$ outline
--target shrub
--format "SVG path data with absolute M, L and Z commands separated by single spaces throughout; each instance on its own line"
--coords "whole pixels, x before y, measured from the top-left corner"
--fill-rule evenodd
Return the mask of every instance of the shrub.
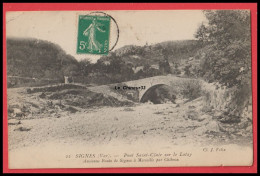
M 180 85 L 181 87 L 181 95 L 183 95 L 183 97 L 188 98 L 190 100 L 196 99 L 197 98 L 201 96 L 202 94 L 201 85 L 200 81 L 196 80 L 188 80 L 190 81 L 185 81 Z

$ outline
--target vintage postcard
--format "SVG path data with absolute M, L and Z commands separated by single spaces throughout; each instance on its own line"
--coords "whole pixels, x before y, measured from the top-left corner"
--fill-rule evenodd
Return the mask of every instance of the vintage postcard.
M 8 123 L 8 162 L 10 169 L 67 168 L 108 168 L 153 167 L 226 166 L 253 166 L 253 138 L 251 44 L 251 10 L 100 10 L 97 11 L 6 11 L 6 51 Z

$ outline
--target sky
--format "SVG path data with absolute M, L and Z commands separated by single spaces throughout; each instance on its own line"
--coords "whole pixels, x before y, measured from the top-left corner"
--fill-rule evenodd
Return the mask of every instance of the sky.
M 103 11 L 115 19 L 119 28 L 119 39 L 114 49 L 114 50 L 126 45 L 138 45 L 153 44 L 166 41 L 175 40 L 181 40 L 194 39 L 194 34 L 201 23 L 207 21 L 201 10 L 171 10 L 161 11 L 155 10 L 151 11 L 145 10 L 147 11 Z M 78 15 L 85 15 L 91 13 L 87 11 L 34 11 L 28 12 L 7 12 L 6 19 L 6 37 L 27 38 L 35 38 L 49 41 L 59 45 L 69 54 L 73 56 L 78 60 L 86 58 L 90 58 L 92 62 L 96 62 L 100 57 L 100 55 L 78 54 L 76 52 L 78 21 Z M 117 32 L 115 23 L 112 20 L 111 24 L 110 35 L 110 47 L 114 44 L 116 40 Z

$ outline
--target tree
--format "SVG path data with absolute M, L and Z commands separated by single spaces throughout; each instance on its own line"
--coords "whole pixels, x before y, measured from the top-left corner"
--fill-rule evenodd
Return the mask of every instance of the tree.
M 191 65 L 187 65 L 187 67 L 186 65 L 184 69 L 185 75 L 190 76 L 191 76 L 191 70 L 190 72 Z
M 179 68 L 178 69 L 179 65 L 180 64 L 176 63 L 175 62 L 173 72 L 172 73 L 177 75 L 180 74 L 181 74 L 181 72 Z
M 159 62 L 159 70 L 164 74 L 166 74 L 171 73 L 171 69 L 169 63 L 167 59 L 164 60 Z
M 236 117 L 241 117 L 242 112 L 248 105 L 252 96 L 251 91 L 251 49 L 250 20 L 250 15 L 249 11 L 241 10 L 218 10 L 216 11 L 204 11 L 205 14 L 208 20 L 208 24 L 202 24 L 195 35 L 198 40 L 203 43 L 207 42 L 210 44 L 203 48 L 197 56 L 201 58 L 201 69 L 197 69 L 204 78 L 205 79 L 210 82 L 217 82 L 228 87 L 232 90 L 233 94 L 224 111 L 228 114 L 236 112 Z
M 78 69 L 77 65 L 75 65 L 71 64 L 71 65 L 66 66 L 68 67 L 63 67 L 62 72 L 63 70 L 63 75 L 66 76 L 76 76 L 77 74 Z
M 235 86 L 240 86 L 246 84 L 250 84 L 251 65 L 250 34 L 250 15 L 249 11 L 231 10 L 220 10 L 214 11 L 204 11 L 205 15 L 208 20 L 208 24 L 203 24 L 199 27 L 197 32 L 194 36 L 202 42 L 208 42 L 210 43 L 209 47 L 205 47 L 204 52 L 206 55 L 204 58 L 202 68 L 203 76 L 207 79 L 212 79 L 230 87 Z
M 91 65 L 90 59 L 88 58 L 86 58 L 79 61 L 79 71 L 80 75 L 84 76 L 88 75 L 91 71 L 90 67 Z

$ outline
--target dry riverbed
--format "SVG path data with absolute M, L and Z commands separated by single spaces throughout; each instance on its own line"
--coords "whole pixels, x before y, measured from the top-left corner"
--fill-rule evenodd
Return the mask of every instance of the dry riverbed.
M 176 164 L 185 166 L 185 162 L 191 162 L 192 165 L 197 165 L 197 157 L 201 157 L 201 153 L 205 147 L 213 146 L 214 150 L 242 151 L 246 159 L 245 164 L 251 163 L 252 143 L 252 126 L 249 121 L 244 121 L 237 123 L 223 123 L 219 121 L 217 116 L 218 112 L 205 112 L 203 109 L 204 99 L 200 97 L 192 101 L 178 100 L 176 104 L 170 103 L 163 104 L 139 103 L 130 102 L 116 97 L 103 96 L 103 94 L 92 92 L 88 90 L 78 89 L 74 87 L 73 90 L 45 91 L 45 93 L 40 92 L 41 88 L 34 93 L 28 93 L 24 88 L 8 89 L 9 120 L 8 118 L 8 139 L 10 167 L 15 168 L 62 167 L 85 167 L 81 160 L 63 160 L 67 155 L 81 153 L 113 153 L 152 152 L 170 152 L 175 151 L 193 153 L 194 157 L 187 158 Z M 234 161 L 223 160 L 216 160 L 210 164 L 215 165 L 221 163 L 234 163 Z M 236 153 L 228 152 L 230 158 L 237 156 Z M 86 167 L 102 167 L 102 165 L 89 165 Z M 122 166 L 132 166 L 121 162 Z M 148 162 L 146 166 L 152 166 Z M 218 157 L 221 155 L 216 156 L 212 155 L 211 157 Z M 204 164 L 209 162 L 203 160 Z M 94 106 L 89 106 L 91 102 Z M 161 166 L 166 166 L 162 162 Z M 114 165 L 105 165 L 108 167 Z M 205 158 L 207 153 L 204 152 Z M 81 102 L 76 104 L 73 102 Z M 223 156 L 227 154 L 222 153 Z
M 62 143 L 78 143 L 95 145 L 112 143 L 114 141 L 119 141 L 126 144 L 134 144 L 139 141 L 150 143 L 157 141 L 158 143 L 165 142 L 169 145 L 183 145 L 191 143 L 199 145 L 230 143 L 236 143 L 240 138 L 235 135 L 231 135 L 221 131 L 221 124 L 210 116 L 206 114 L 202 114 L 199 110 L 201 107 L 201 98 L 195 101 L 178 107 L 173 104 L 161 104 L 157 105 L 151 104 L 142 104 L 131 107 L 112 107 L 94 108 L 80 111 L 76 113 L 63 112 L 58 117 L 45 117 L 45 118 L 18 120 L 10 119 L 8 127 L 9 131 L 9 149 L 11 150 L 27 146 L 40 144 L 40 143 L 53 140 Z M 191 118 L 192 114 L 186 115 L 189 110 L 196 113 L 200 113 L 199 116 Z M 245 143 L 251 139 L 245 140 L 241 138 Z

